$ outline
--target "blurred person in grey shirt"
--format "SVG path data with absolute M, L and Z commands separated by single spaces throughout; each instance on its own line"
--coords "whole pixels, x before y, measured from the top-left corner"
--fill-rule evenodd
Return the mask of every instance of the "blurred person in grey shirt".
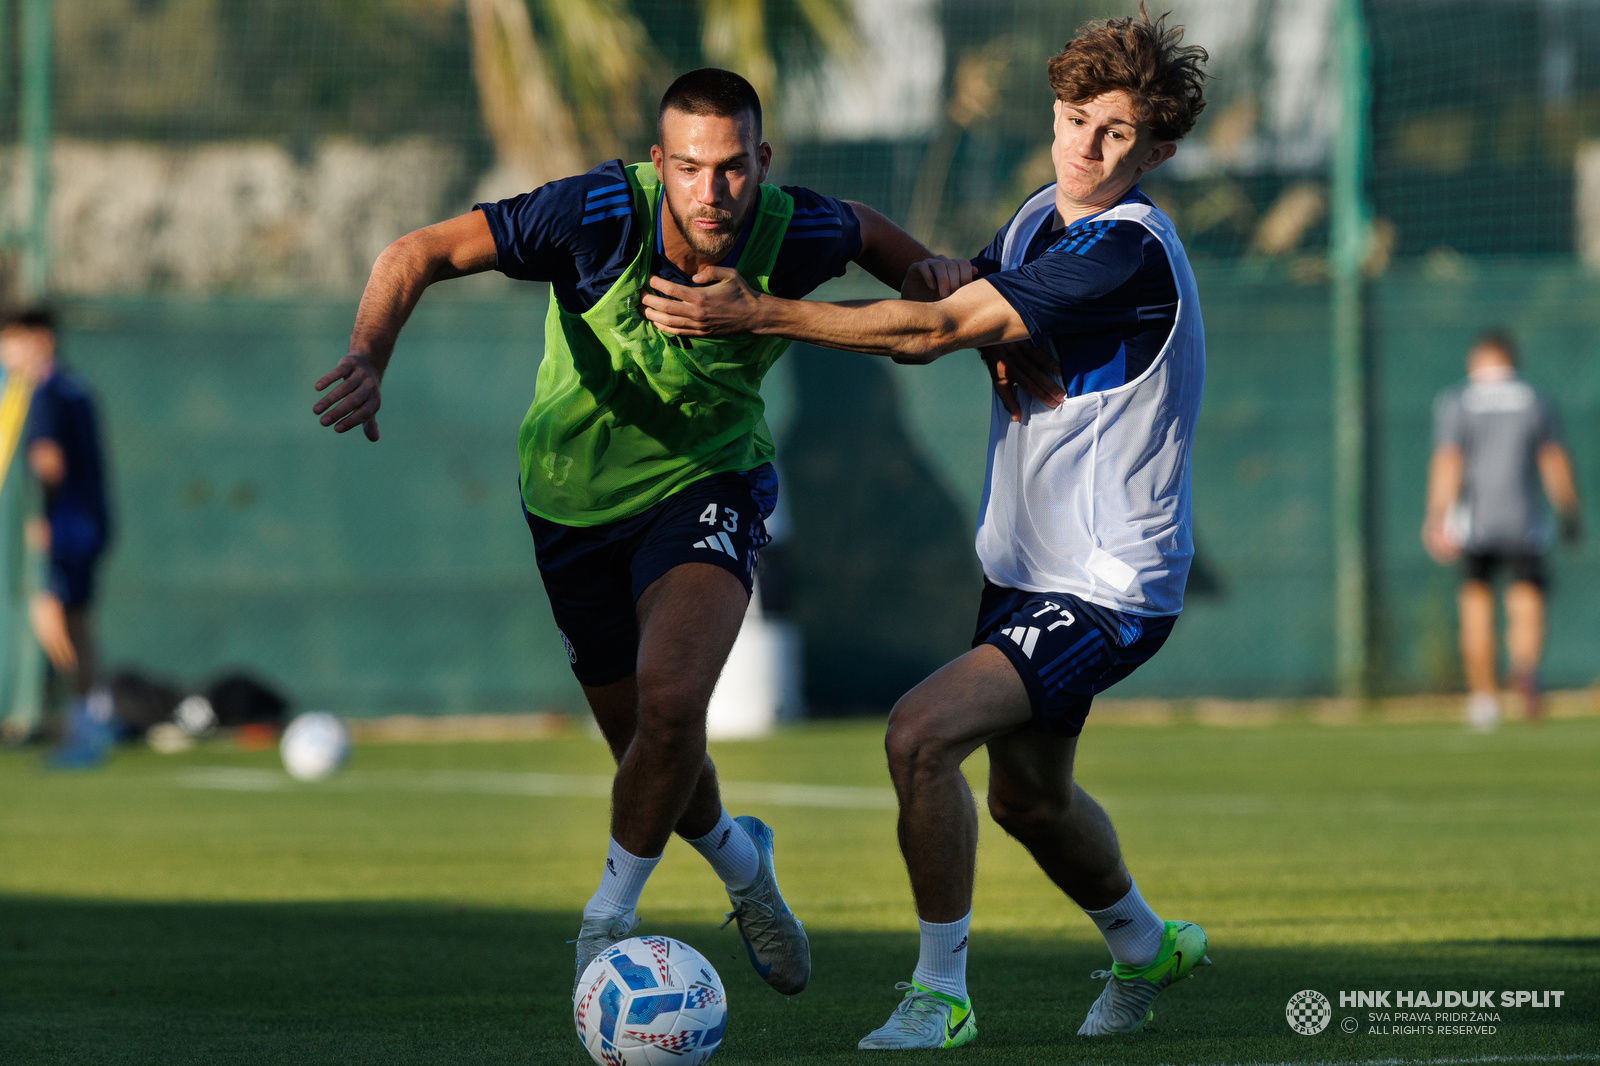
M 1495 648 L 1493 579 L 1503 568 L 1511 578 L 1504 592 L 1507 649 L 1512 683 L 1524 696 L 1528 718 L 1539 717 L 1541 702 L 1537 675 L 1545 629 L 1546 554 L 1553 538 L 1552 508 L 1564 541 L 1576 543 L 1581 533 L 1580 512 L 1569 455 L 1561 443 L 1555 412 L 1548 400 L 1517 375 L 1517 347 L 1508 332 L 1493 330 L 1481 334 L 1468 353 L 1466 382 L 1441 392 L 1434 406 L 1434 447 L 1430 463 L 1423 545 L 1440 564 L 1463 560 L 1463 578 L 1458 597 L 1461 657 L 1470 694 L 1465 712 L 1469 726 L 1483 731 L 1494 728 L 1500 717 Z

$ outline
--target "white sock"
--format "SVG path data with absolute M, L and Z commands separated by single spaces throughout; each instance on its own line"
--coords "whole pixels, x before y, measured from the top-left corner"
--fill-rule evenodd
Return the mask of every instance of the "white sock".
M 648 877 L 660 861 L 660 857 L 642 858 L 631 854 L 611 838 L 606 862 L 597 891 L 584 907 L 583 915 L 585 919 L 600 917 L 627 917 L 631 920 Z
M 759 856 L 754 841 L 744 827 L 735 822 L 724 808 L 719 821 L 709 834 L 686 841 L 708 861 L 727 887 L 735 891 L 747 888 L 759 874 Z
M 1478 692 L 1470 695 L 1466 707 L 1466 717 L 1468 726 L 1472 729 L 1481 732 L 1493 731 L 1497 726 L 1500 716 L 1499 700 L 1496 694 L 1489 692 Z
M 1144 966 L 1153 961 L 1159 951 L 1164 931 L 1164 923 L 1142 898 L 1135 883 L 1122 899 L 1108 909 L 1085 912 L 1101 932 L 1115 962 L 1133 966 Z
M 932 923 L 918 919 L 921 936 L 919 960 L 912 979 L 924 988 L 964 1001 L 968 999 L 965 974 L 968 951 L 968 931 L 971 915 L 970 909 L 968 915 L 952 923 Z

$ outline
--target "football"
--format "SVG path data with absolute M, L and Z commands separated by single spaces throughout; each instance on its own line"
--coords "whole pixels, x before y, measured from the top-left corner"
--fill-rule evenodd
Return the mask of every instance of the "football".
M 662 935 L 629 938 L 602 953 L 588 966 L 578 983 L 573 1006 L 577 1036 L 593 1060 L 602 1066 L 699 1066 L 711 1059 L 724 1034 L 726 1022 L 726 995 L 719 977 L 710 963 L 694 948 Z
M 323 780 L 337 771 L 348 756 L 350 741 L 348 730 L 338 717 L 328 712 L 314 711 L 297 716 L 284 732 L 280 745 L 280 753 L 286 771 L 296 780 L 310 782 Z

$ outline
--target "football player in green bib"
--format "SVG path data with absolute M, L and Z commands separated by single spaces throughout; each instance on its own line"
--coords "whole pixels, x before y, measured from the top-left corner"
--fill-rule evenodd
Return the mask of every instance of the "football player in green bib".
M 763 418 L 761 379 L 790 342 L 748 334 L 689 342 L 664 334 L 643 316 L 640 303 L 653 273 L 684 285 L 705 266 L 730 266 L 758 290 L 797 300 L 854 262 L 895 290 L 929 251 L 874 210 L 798 188 L 765 185 L 772 149 L 762 141 L 760 101 L 743 77 L 704 68 L 680 77 L 664 95 L 651 163 L 614 162 L 401 237 L 378 258 L 362 298 L 347 355 L 318 383 L 320 424 L 378 439 L 379 386 L 401 328 L 428 284 L 487 270 L 553 285 L 535 397 L 519 433 L 521 497 L 541 572 L 572 668 L 616 759 L 610 844 L 598 889 L 585 909 L 576 949 L 577 975 L 604 949 L 633 934 L 642 888 L 674 831 L 704 856 L 723 880 L 750 960 L 765 981 L 787 995 L 803 990 L 811 972 L 807 939 L 779 892 L 773 870 L 773 830 L 754 817 L 732 818 L 723 807 L 705 739 L 705 709 L 746 610 L 756 559 L 777 494 L 772 436 Z

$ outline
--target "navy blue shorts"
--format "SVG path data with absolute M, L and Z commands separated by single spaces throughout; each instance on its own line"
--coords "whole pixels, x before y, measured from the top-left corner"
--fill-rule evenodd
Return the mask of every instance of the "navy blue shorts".
M 106 544 L 107 535 L 103 525 L 90 517 L 68 509 L 59 509 L 49 515 L 50 543 L 46 588 L 58 598 L 66 609 L 88 608 L 93 599 L 96 571 Z
M 65 609 L 79 609 L 89 607 L 93 600 L 96 571 L 100 557 L 98 552 L 85 555 L 61 553 L 51 551 L 45 587 L 60 600 Z
M 524 512 L 535 542 L 538 565 L 573 672 L 581 683 L 596 687 L 619 681 L 635 673 L 639 634 L 635 603 L 644 590 L 674 567 L 688 563 L 708 563 L 730 571 L 750 592 L 758 553 L 769 541 L 765 523 L 777 501 L 778 479 L 771 463 L 749 471 L 719 474 L 697 481 L 643 512 L 612 523 L 588 527 L 568 526 Z
M 1026 592 L 985 582 L 973 648 L 986 643 L 998 648 L 1015 666 L 1027 689 L 1033 709 L 1032 727 L 1047 733 L 1071 737 L 1081 733 L 1094 695 L 1121 681 L 1156 653 L 1172 630 L 1177 616 L 1146 617 L 1124 613 L 1091 604 L 1072 594 Z

